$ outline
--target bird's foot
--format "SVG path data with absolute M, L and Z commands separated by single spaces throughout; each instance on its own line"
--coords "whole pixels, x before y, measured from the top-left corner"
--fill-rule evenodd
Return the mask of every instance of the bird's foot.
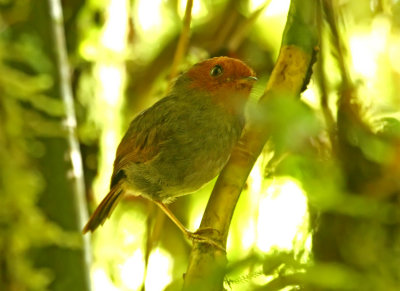
M 226 250 L 224 246 L 219 242 L 218 242 L 215 240 L 202 234 L 203 233 L 207 231 L 215 231 L 215 229 L 211 228 L 203 228 L 199 229 L 195 232 L 186 231 L 185 234 L 187 238 L 193 241 L 196 241 L 201 243 L 205 243 L 211 245 L 224 252 L 225 254 L 226 252 Z
M 214 234 L 219 231 L 211 227 L 206 227 L 198 229 L 196 232 L 192 232 L 186 229 L 185 227 L 166 206 L 161 202 L 157 201 L 153 201 L 154 203 L 158 205 L 163 212 L 169 217 L 184 234 L 190 240 L 208 244 L 211 245 L 224 252 L 226 252 L 225 247 L 219 242 L 205 235 L 205 233 Z

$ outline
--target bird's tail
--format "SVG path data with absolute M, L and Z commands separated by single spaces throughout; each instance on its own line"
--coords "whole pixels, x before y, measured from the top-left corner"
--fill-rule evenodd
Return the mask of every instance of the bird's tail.
M 120 181 L 114 185 L 106 196 L 95 210 L 89 219 L 87 223 L 83 229 L 83 234 L 89 231 L 93 232 L 98 226 L 104 224 L 105 220 L 110 216 L 115 207 L 121 199 L 123 195 L 123 190 L 121 186 L 122 182 Z

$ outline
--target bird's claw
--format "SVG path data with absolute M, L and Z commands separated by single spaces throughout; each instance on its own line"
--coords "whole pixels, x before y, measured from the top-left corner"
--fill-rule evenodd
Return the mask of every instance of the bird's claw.
M 188 231 L 186 234 L 189 239 L 193 241 L 196 241 L 201 243 L 205 243 L 211 245 L 224 252 L 225 254 L 226 252 L 226 250 L 224 246 L 220 243 L 210 238 L 205 236 L 198 233 L 198 231 L 194 232 L 192 232 Z M 205 230 L 207 229 L 214 230 L 211 228 L 205 228 L 200 230 Z

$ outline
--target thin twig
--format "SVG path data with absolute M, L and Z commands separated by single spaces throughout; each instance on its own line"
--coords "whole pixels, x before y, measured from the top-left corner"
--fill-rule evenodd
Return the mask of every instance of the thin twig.
M 255 22 L 268 5 L 270 4 L 271 0 L 267 0 L 267 1 L 252 13 L 249 18 L 247 18 L 245 22 L 237 29 L 236 33 L 232 34 L 232 38 L 229 41 L 227 46 L 229 51 L 233 51 L 233 52 L 237 51 L 238 48 L 244 39 L 248 32 L 252 27 Z
M 352 87 L 352 83 L 350 75 L 346 65 L 345 57 L 347 53 L 346 47 L 343 42 L 338 28 L 337 22 L 338 18 L 337 11 L 337 5 L 335 1 L 325 0 L 322 1 L 323 5 L 323 9 L 325 13 L 327 22 L 329 26 L 331 31 L 334 44 L 337 51 L 336 56 L 341 73 L 342 77 L 342 81 L 345 88 L 349 88 Z
M 193 0 L 188 0 L 186 6 L 185 13 L 183 21 L 183 25 L 182 30 L 175 53 L 172 65 L 170 74 L 169 79 L 172 84 L 173 79 L 174 80 L 178 73 L 178 69 L 181 62 L 187 50 L 188 42 L 189 44 L 191 18 L 192 14 Z
M 334 117 L 329 107 L 328 98 L 328 93 L 326 76 L 324 71 L 325 59 L 324 51 L 323 34 L 324 28 L 323 30 L 322 5 L 318 5 L 320 6 L 317 13 L 318 31 L 320 41 L 319 48 L 320 50 L 319 59 L 316 65 L 316 79 L 321 96 L 320 104 L 324 117 L 332 148 L 334 152 L 336 149 L 336 127 Z

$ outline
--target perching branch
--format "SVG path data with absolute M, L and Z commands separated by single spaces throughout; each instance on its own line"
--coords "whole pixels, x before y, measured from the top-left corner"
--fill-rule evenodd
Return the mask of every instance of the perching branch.
M 312 64 L 312 58 L 317 42 L 315 19 L 316 2 L 312 0 L 292 0 L 279 56 L 267 85 L 266 90 L 259 102 L 259 112 L 266 111 L 269 100 L 274 97 L 296 96 L 300 93 L 309 72 L 309 68 Z M 241 191 L 254 164 L 270 135 L 265 122 L 261 120 L 250 122 L 237 146 L 235 147 L 227 164 L 219 176 L 212 193 L 206 209 L 198 232 L 225 246 L 232 216 Z M 192 250 L 184 284 L 184 290 L 223 290 L 223 273 L 226 263 L 226 253 L 211 246 L 195 242 Z

